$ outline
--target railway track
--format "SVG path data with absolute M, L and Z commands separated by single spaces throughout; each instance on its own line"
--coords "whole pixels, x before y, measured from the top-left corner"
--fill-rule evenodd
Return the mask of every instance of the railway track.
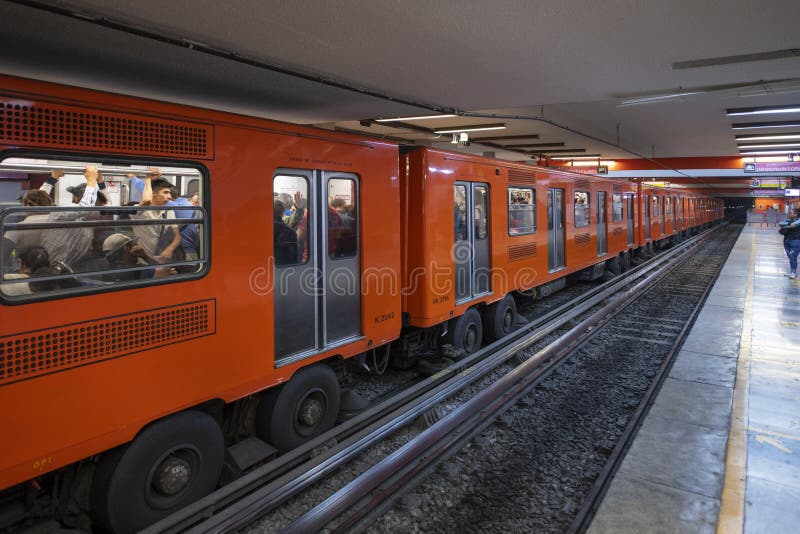
M 570 302 L 443 371 L 383 401 L 309 443 L 253 471 L 194 504 L 149 527 L 145 532 L 225 532 L 243 529 L 268 515 L 254 530 L 313 531 L 324 527 L 336 530 L 363 529 L 391 507 L 394 500 L 434 471 L 437 465 L 456 454 L 463 447 L 516 404 L 531 405 L 533 386 L 547 379 L 571 355 L 623 309 L 689 257 L 713 234 L 707 232 L 582 295 L 579 303 Z M 681 297 L 693 292 L 702 299 L 699 289 L 686 284 L 674 284 L 666 289 Z M 617 339 L 629 338 L 624 325 L 618 326 Z M 309 509 L 307 501 L 316 499 L 320 504 Z M 669 331 L 669 320 L 658 324 Z

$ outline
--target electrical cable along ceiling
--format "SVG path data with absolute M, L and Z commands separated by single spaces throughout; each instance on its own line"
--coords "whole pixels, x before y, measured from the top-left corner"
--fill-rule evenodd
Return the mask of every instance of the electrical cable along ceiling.
M 729 156 L 739 153 L 726 108 L 800 104 L 799 15 L 793 2 L 781 0 L 755 5 L 748 0 L 731 0 L 721 18 L 715 1 L 642 6 L 610 2 L 598 7 L 576 0 L 540 5 L 521 0 L 509 0 L 502 10 L 487 11 L 478 4 L 452 1 L 389 3 L 373 6 L 350 0 L 334 3 L 315 1 L 293 4 L 237 0 L 223 4 L 202 0 L 186 4 L 143 0 L 67 0 L 48 2 L 0 0 L 0 70 L 6 73 L 294 122 L 359 132 L 400 142 L 433 145 L 525 161 L 545 155 L 595 155 L 599 158 Z M 452 127 L 500 124 L 506 129 L 496 132 L 465 132 L 437 133 Z M 422 122 L 382 123 L 378 119 L 424 115 L 458 115 Z

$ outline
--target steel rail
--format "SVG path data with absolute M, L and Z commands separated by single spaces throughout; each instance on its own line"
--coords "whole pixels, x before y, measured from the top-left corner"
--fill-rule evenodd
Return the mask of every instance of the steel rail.
M 725 264 L 735 244 L 735 240 L 728 249 L 724 259 L 719 266 L 691 313 L 672 346 L 666 355 L 657 373 L 611 453 L 606 463 L 592 487 L 567 532 L 573 534 L 584 532 L 588 529 L 590 523 L 623 459 L 626 452 L 631 445 L 663 384 L 674 361 L 709 295 Z
M 145 529 L 146 534 L 181 532 L 188 529 L 192 532 L 220 532 L 242 527 L 273 509 L 284 501 L 335 470 L 341 463 L 358 455 L 366 448 L 424 414 L 444 399 L 488 373 L 523 349 L 573 319 L 576 314 L 584 312 L 630 283 L 630 278 L 643 276 L 671 257 L 683 253 L 684 248 L 675 248 L 628 271 L 625 276 L 616 278 L 589 291 L 578 305 L 568 302 L 504 338 L 375 406 L 300 447 L 260 467 L 207 496 Z M 316 451 L 335 439 L 339 445 L 311 458 L 312 451 Z M 708 236 L 706 232 L 685 241 L 685 246 Z
M 360 503 L 370 494 L 377 491 L 377 495 L 348 516 L 333 532 L 338 532 L 349 529 L 383 501 L 408 483 L 412 475 L 440 460 L 451 447 L 465 435 L 472 435 L 485 423 L 491 422 L 559 364 L 579 346 L 597 333 L 603 325 L 665 277 L 679 264 L 682 255 L 665 262 L 664 268 L 649 275 L 632 287 L 622 291 L 623 296 L 607 304 L 582 321 L 563 336 L 504 376 L 418 436 L 374 466 L 288 526 L 283 532 L 289 534 L 315 532 L 327 526 Z M 384 486 L 395 478 L 397 483 Z

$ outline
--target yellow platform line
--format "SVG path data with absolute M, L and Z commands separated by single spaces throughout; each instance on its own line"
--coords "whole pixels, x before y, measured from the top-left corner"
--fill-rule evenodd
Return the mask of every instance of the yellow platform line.
M 752 334 L 752 305 L 755 265 L 755 233 L 752 237 L 749 273 L 745 300 L 744 313 L 736 379 L 733 393 L 732 418 L 727 447 L 725 477 L 717 526 L 717 534 L 742 533 L 744 528 L 744 508 L 746 489 L 748 407 Z

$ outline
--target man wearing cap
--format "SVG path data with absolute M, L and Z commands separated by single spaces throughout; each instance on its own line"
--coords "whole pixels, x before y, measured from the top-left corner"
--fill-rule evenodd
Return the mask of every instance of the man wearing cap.
M 42 230 L 41 245 L 49 251 L 51 262 L 62 262 L 68 266 L 73 268 L 90 252 L 93 235 L 93 228 L 59 228 Z M 67 191 L 72 195 L 73 204 L 84 207 L 94 207 L 97 196 L 97 182 L 102 179 L 96 166 L 86 165 L 84 173 L 86 183 L 75 186 L 68 187 Z M 49 214 L 47 222 L 69 221 L 80 220 L 91 213 L 70 211 L 68 212 L 54 212 Z M 53 177 L 57 180 L 63 173 L 54 173 Z
M 129 281 L 163 277 L 174 273 L 170 268 L 157 268 L 134 270 L 127 270 L 128 268 L 152 265 L 156 263 L 134 239 L 124 234 L 115 233 L 105 239 L 102 248 L 105 258 L 110 269 L 120 269 L 120 273 L 113 273 L 103 277 L 110 281 Z
M 175 249 L 181 245 L 181 236 L 177 225 L 149 225 L 138 225 L 133 227 L 134 235 L 145 252 L 159 263 L 171 262 Z M 165 206 L 172 197 L 171 190 L 172 184 L 167 180 L 159 177 L 161 172 L 157 169 L 151 169 L 150 173 L 145 177 L 142 195 L 142 201 L 138 206 Z M 175 215 L 173 210 L 141 210 L 137 215 L 130 215 L 132 219 L 148 220 L 165 219 L 174 219 Z

